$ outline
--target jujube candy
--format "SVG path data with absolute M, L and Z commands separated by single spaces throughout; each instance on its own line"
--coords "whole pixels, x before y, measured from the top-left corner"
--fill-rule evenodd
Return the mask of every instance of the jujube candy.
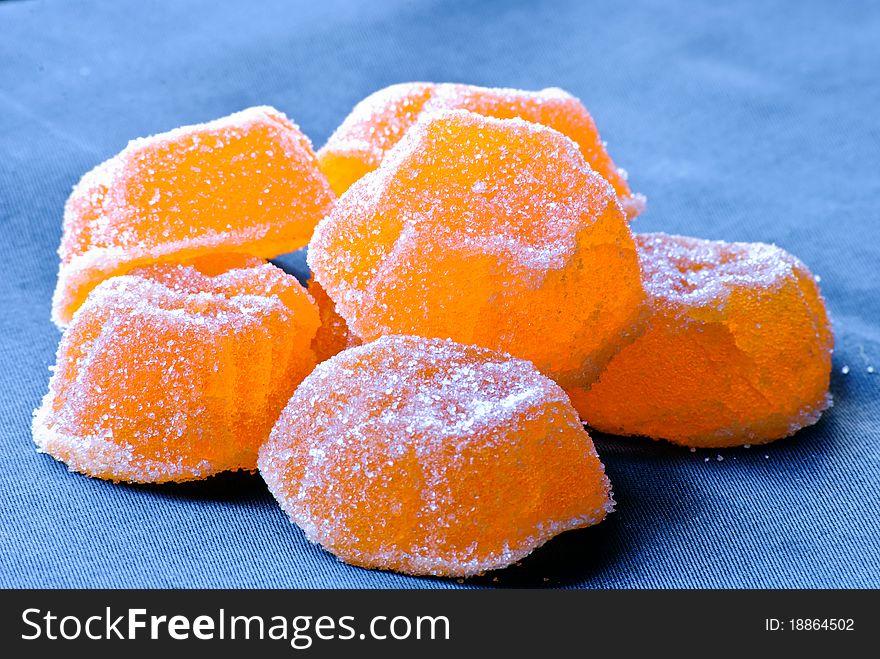
M 53 302 L 53 319 L 60 327 L 67 324 L 90 290 L 107 277 L 124 273 L 137 266 L 163 261 L 180 261 L 207 253 L 236 252 L 267 258 L 302 247 L 308 242 L 315 224 L 332 206 L 334 195 L 319 168 L 309 140 L 284 115 L 271 107 L 255 107 L 200 125 L 181 127 L 169 132 L 132 141 L 122 152 L 93 169 L 76 185 L 65 207 L 59 276 Z
M 298 387 L 260 451 L 259 470 L 279 504 L 310 539 L 350 564 L 417 574 L 467 576 L 513 564 L 558 533 L 599 523 L 612 508 L 610 485 L 592 443 L 564 392 L 527 362 L 497 352 L 438 339 L 386 335 L 375 342 L 347 350 L 320 364 Z
M 40 450 L 66 463 L 72 470 L 115 481 L 150 482 L 179 481 L 203 478 L 223 470 L 255 470 L 258 446 L 268 438 L 272 425 L 298 383 L 316 364 L 310 345 L 319 324 L 317 307 L 296 279 L 251 256 L 211 255 L 183 264 L 160 264 L 143 267 L 102 282 L 91 292 L 62 337 L 49 390 L 33 420 L 33 437 Z
M 645 333 L 613 357 L 595 385 L 588 389 L 569 388 L 568 392 L 584 420 L 595 429 L 612 433 L 648 436 L 694 447 L 717 447 L 764 443 L 789 435 L 815 422 L 830 404 L 829 383 L 833 337 L 825 306 L 814 277 L 802 262 L 778 247 L 759 243 L 729 243 L 655 233 L 636 235 L 652 311 Z
M 500 120 L 464 111 L 447 111 L 424 116 L 388 153 L 380 166 L 353 185 L 316 229 L 307 257 L 316 280 L 327 292 L 354 334 L 368 342 L 388 333 L 450 339 L 503 351 L 533 362 L 543 372 L 562 382 L 590 382 L 638 322 L 644 297 L 635 245 L 612 187 L 588 166 L 574 143 L 557 131 L 518 119 Z

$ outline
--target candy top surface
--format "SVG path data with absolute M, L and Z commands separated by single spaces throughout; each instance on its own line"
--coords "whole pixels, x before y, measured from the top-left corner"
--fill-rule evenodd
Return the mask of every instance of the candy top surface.
M 390 441 L 416 442 L 427 454 L 437 449 L 437 439 L 454 437 L 464 444 L 481 441 L 498 430 L 500 441 L 515 431 L 517 420 L 527 417 L 532 411 L 549 404 L 569 406 L 567 396 L 554 382 L 538 373 L 532 364 L 499 352 L 442 339 L 429 339 L 388 334 L 369 344 L 349 349 L 318 365 L 295 394 L 296 399 L 309 401 L 304 413 L 318 418 L 317 425 L 327 425 L 319 437 L 331 442 L 360 437 L 367 431 L 370 437 L 386 437 Z M 326 392 L 334 390 L 349 398 L 349 403 L 342 407 Z M 375 434 L 369 431 L 369 427 L 382 428 Z M 570 422 L 578 422 L 572 409 Z M 286 414 L 297 414 L 290 406 Z
M 181 126 L 159 134 L 131 139 L 122 153 L 138 158 L 143 151 L 164 144 L 178 143 L 188 148 L 193 147 L 203 150 L 211 150 L 211 144 L 202 142 L 202 138 L 212 135 L 225 135 L 231 138 L 239 136 L 259 125 L 273 124 L 285 131 L 294 125 L 282 112 L 271 106 L 253 106 L 243 110 L 206 122 Z M 298 130 L 295 136 L 300 145 L 311 147 L 311 141 Z
M 623 171 L 616 168 L 606 151 L 592 117 L 576 97 L 559 88 L 549 88 L 538 91 L 530 91 L 507 88 L 492 88 L 452 83 L 411 82 L 395 84 L 374 93 L 358 103 L 320 152 L 356 153 L 373 167 L 378 165 L 384 153 L 394 145 L 422 113 L 459 109 L 497 118 L 520 118 L 545 125 L 561 132 L 574 140 L 591 166 L 610 182 L 621 197 L 627 197 L 631 194 Z
M 329 139 L 326 148 L 347 152 L 358 152 L 374 166 L 378 165 L 386 151 L 399 141 L 406 131 L 416 120 L 435 87 L 433 83 L 416 83 L 395 84 L 370 95 L 357 104 Z
M 453 109 L 463 109 L 498 118 L 514 118 L 527 107 L 556 102 L 579 103 L 575 97 L 557 87 L 536 91 L 529 91 L 510 88 L 491 88 L 452 83 L 411 82 L 391 85 L 370 95 L 358 103 L 327 142 L 334 148 L 362 149 L 375 155 L 377 164 L 385 151 L 392 147 L 417 120 L 422 111 L 437 111 Z
M 669 304 L 693 307 L 708 306 L 715 307 L 735 289 L 774 290 L 795 276 L 796 271 L 801 275 L 807 271 L 806 267 L 795 257 L 776 246 L 762 243 L 746 243 L 715 241 L 658 233 L 634 234 L 639 252 L 645 286 L 650 295 Z
M 231 255 L 198 257 L 183 264 L 165 263 L 133 269 L 129 274 L 108 279 L 93 290 L 83 308 L 151 313 L 167 317 L 169 322 L 202 322 L 236 323 L 241 318 L 287 309 L 303 308 L 312 304 L 308 295 L 295 279 L 274 266 L 254 257 Z
M 209 232 L 244 231 L 262 237 L 260 226 L 275 213 L 289 213 L 292 206 L 315 209 L 317 217 L 334 201 L 327 182 L 318 174 L 317 163 L 310 141 L 284 114 L 269 106 L 253 107 L 210 122 L 177 128 L 157 135 L 132 140 L 123 151 L 88 172 L 74 188 L 65 212 L 65 233 L 59 251 L 63 264 L 95 247 L 128 249 L 191 239 Z
M 574 142 L 552 129 L 518 119 L 496 119 L 461 110 L 447 110 L 425 114 L 387 155 L 380 168 L 368 174 L 349 189 L 334 214 L 318 225 L 313 243 L 324 243 L 334 216 L 350 218 L 369 225 L 390 221 L 404 224 L 394 246 L 395 251 L 452 249 L 459 253 L 491 254 L 523 273 L 561 267 L 576 250 L 578 234 L 616 200 L 608 183 L 589 168 Z M 310 265 L 324 260 L 317 251 L 310 254 Z

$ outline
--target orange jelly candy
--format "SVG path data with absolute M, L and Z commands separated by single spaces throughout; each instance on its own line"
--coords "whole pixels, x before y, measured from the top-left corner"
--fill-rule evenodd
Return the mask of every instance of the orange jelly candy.
M 86 174 L 74 189 L 65 207 L 59 278 L 53 301 L 53 321 L 64 327 L 92 288 L 108 277 L 124 273 L 137 266 L 163 261 L 178 261 L 213 252 L 237 252 L 267 258 L 305 246 L 316 223 L 331 207 L 335 197 L 319 168 L 309 140 L 281 113 L 270 107 L 255 107 L 202 125 L 183 127 L 160 135 L 132 141 L 123 151 Z
M 355 334 L 367 342 L 385 334 L 407 334 L 453 340 L 504 351 L 534 362 L 540 370 L 562 382 L 591 382 L 639 318 L 644 297 L 635 245 L 611 185 L 588 167 L 576 145 L 557 131 L 518 119 L 500 120 L 465 111 L 446 111 L 425 116 L 387 155 L 379 168 L 356 182 L 315 230 L 307 258 L 314 274 Z
M 375 342 L 347 350 L 321 364 L 300 384 L 259 453 L 259 469 L 275 498 L 308 538 L 350 564 L 417 574 L 465 577 L 512 564 L 561 532 L 599 523 L 612 508 L 610 485 L 592 443 L 564 392 L 527 362 L 497 352 L 444 340 L 388 335 Z
M 326 292 L 312 277 L 307 283 L 307 290 L 318 306 L 321 322 L 312 344 L 317 359 L 319 363 L 337 354 L 346 348 L 360 345 L 361 341 L 350 331 L 346 322 L 336 311 L 335 305 Z
M 552 88 L 536 92 L 445 83 L 416 83 L 392 84 L 359 102 L 318 153 L 318 159 L 335 192 L 340 195 L 366 173 L 378 167 L 384 155 L 423 114 L 440 110 L 461 109 L 500 119 L 519 118 L 555 129 L 576 142 L 588 164 L 613 186 L 628 217 L 634 217 L 644 209 L 645 200 L 642 195 L 632 193 L 627 183 L 625 171 L 616 167 L 608 154 L 591 115 L 576 97 L 560 89 Z
M 678 444 L 697 447 L 719 447 L 770 442 L 816 422 L 832 400 L 828 394 L 833 338 L 824 303 L 813 275 L 798 259 L 779 248 L 767 244 L 727 243 L 661 234 L 636 235 L 647 288 L 652 298 L 652 314 L 645 334 L 619 352 L 590 390 L 568 389 L 574 404 L 591 427 L 606 432 L 666 439 Z
M 226 470 L 255 470 L 257 452 L 295 387 L 316 365 L 310 345 L 319 324 L 317 307 L 295 279 L 254 257 L 209 255 L 184 264 L 160 264 L 134 269 L 129 274 L 110 278 L 94 288 L 63 335 L 48 393 L 34 416 L 33 437 L 40 450 L 68 464 L 71 470 L 114 481 L 159 482 L 198 479 Z

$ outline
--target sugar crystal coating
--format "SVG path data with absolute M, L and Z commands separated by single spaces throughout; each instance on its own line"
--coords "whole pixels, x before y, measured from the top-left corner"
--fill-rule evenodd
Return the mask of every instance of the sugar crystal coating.
M 63 235 L 59 251 L 61 263 L 53 304 L 53 321 L 63 327 L 94 286 L 107 277 L 124 273 L 137 266 L 162 261 L 178 261 L 211 252 L 239 252 L 267 258 L 302 247 L 308 242 L 315 224 L 332 206 L 334 195 L 319 168 L 309 140 L 284 115 L 271 107 L 256 107 L 204 124 L 184 127 L 151 137 L 134 140 L 120 153 L 86 174 L 74 189 L 65 207 Z
M 438 339 L 386 336 L 372 343 L 346 350 L 321 364 L 300 384 L 260 452 L 259 470 L 282 507 L 309 538 L 347 562 L 364 567 L 446 576 L 466 576 L 510 565 L 562 531 L 596 524 L 611 510 L 610 485 L 592 443 L 563 391 L 528 363 L 497 352 Z
M 392 85 L 372 94 L 359 102 L 318 153 L 318 159 L 335 192 L 340 195 L 365 174 L 378 166 L 385 154 L 423 114 L 443 110 L 467 110 L 486 116 L 503 119 L 518 118 L 550 127 L 564 134 L 576 142 L 588 164 L 613 186 L 628 217 L 634 217 L 644 209 L 645 197 L 631 193 L 624 171 L 616 167 L 606 150 L 591 115 L 577 98 L 559 88 L 550 88 L 535 92 L 513 89 L 489 88 L 461 84 L 413 82 Z
M 39 449 L 68 464 L 71 470 L 115 481 L 150 482 L 180 481 L 202 478 L 224 470 L 255 470 L 257 451 L 295 387 L 314 368 L 315 358 L 310 345 L 319 324 L 316 304 L 294 278 L 252 256 L 208 255 L 183 264 L 160 264 L 133 269 L 129 274 L 110 278 L 93 289 L 63 335 L 48 393 L 34 416 L 33 437 Z
M 518 119 L 500 120 L 464 111 L 446 111 L 422 117 L 385 157 L 380 167 L 356 182 L 315 230 L 308 256 L 311 269 L 355 334 L 367 342 L 387 333 L 451 339 L 503 351 L 534 362 L 540 370 L 561 382 L 591 382 L 638 320 L 644 297 L 635 245 L 611 185 L 589 168 L 575 144 L 557 131 Z
M 828 392 L 833 338 L 825 306 L 814 277 L 802 262 L 778 247 L 759 243 L 729 243 L 655 233 L 635 235 L 652 309 L 646 332 L 616 355 L 591 389 L 569 388 L 573 403 L 591 427 L 607 432 L 661 438 L 688 446 L 717 447 L 770 442 L 816 422 L 832 401 Z

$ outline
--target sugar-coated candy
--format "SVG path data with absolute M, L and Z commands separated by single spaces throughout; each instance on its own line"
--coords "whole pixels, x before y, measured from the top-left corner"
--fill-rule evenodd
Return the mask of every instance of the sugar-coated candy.
M 635 245 L 612 187 L 589 167 L 575 144 L 557 131 L 519 119 L 502 120 L 458 110 L 427 114 L 390 150 L 378 168 L 355 183 L 317 227 L 307 256 L 316 280 L 324 287 L 354 334 L 369 342 L 384 334 L 406 334 L 453 340 L 503 351 L 528 360 L 561 383 L 590 383 L 640 317 L 644 295 Z
M 308 538 L 350 564 L 417 574 L 468 576 L 512 564 L 560 532 L 599 523 L 612 508 L 610 486 L 593 445 L 564 392 L 529 363 L 498 352 L 443 340 L 387 335 L 370 344 L 349 349 L 318 365 L 296 390 L 259 454 L 259 470 L 277 501 Z
M 63 235 L 59 251 L 61 263 L 53 304 L 53 319 L 60 327 L 67 324 L 90 290 L 106 277 L 124 273 L 137 266 L 162 261 L 178 261 L 212 252 L 237 252 L 267 258 L 305 246 L 316 223 L 331 208 L 334 196 L 325 177 L 320 171 L 309 140 L 281 112 L 269 107 L 256 107 L 201 125 L 182 127 L 160 135 L 134 140 L 119 154 L 87 173 L 74 189 L 65 207 Z
M 312 346 L 319 363 L 350 347 L 360 345 L 361 341 L 350 330 L 346 322 L 337 312 L 333 302 L 318 282 L 311 278 L 307 283 L 307 290 L 314 300 L 319 310 L 321 324 L 313 340 Z
M 833 336 L 824 304 L 814 277 L 802 262 L 778 247 L 757 243 L 729 243 L 655 233 L 636 235 L 652 309 L 646 332 L 616 355 L 590 390 L 569 388 L 573 403 L 591 427 L 606 432 L 666 439 L 679 444 L 697 447 L 717 447 L 770 442 L 816 422 L 832 401 L 828 394 Z
M 145 482 L 182 481 L 203 478 L 223 470 L 255 470 L 258 446 L 267 439 L 273 424 L 298 383 L 316 365 L 311 343 L 319 324 L 317 307 L 296 279 L 252 256 L 206 255 L 182 264 L 158 264 L 136 268 L 127 274 L 107 279 L 91 291 L 62 337 L 48 393 L 34 416 L 33 436 L 38 448 L 86 475 L 118 481 Z
M 588 164 L 613 186 L 628 217 L 634 217 L 644 209 L 645 197 L 631 192 L 624 171 L 616 167 L 609 155 L 590 114 L 579 100 L 564 90 L 551 88 L 535 92 L 514 89 L 488 88 L 461 84 L 413 82 L 392 85 L 370 95 L 359 102 L 318 153 L 318 159 L 335 192 L 340 195 L 355 181 L 379 165 L 384 155 L 423 114 L 440 110 L 461 109 L 500 119 L 519 118 L 544 125 L 559 131 L 576 142 Z

